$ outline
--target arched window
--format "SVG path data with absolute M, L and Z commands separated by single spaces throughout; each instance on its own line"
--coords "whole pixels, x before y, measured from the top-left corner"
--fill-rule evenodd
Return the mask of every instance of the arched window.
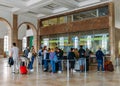
M 8 36 L 6 36 L 8 35 L 4 36 L 4 52 L 8 52 Z
M 22 50 L 24 51 L 27 46 L 27 38 L 25 37 L 23 37 L 22 44 Z

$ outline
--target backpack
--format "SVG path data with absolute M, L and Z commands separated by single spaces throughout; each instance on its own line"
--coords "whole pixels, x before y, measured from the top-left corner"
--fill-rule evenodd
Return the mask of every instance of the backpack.
M 42 56 L 42 50 L 39 50 L 38 55 L 41 56 Z

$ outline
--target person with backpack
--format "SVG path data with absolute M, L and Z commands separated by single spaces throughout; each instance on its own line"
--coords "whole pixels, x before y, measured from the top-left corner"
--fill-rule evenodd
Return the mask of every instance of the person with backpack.
M 42 57 L 43 51 L 41 46 L 39 50 L 38 49 L 38 53 L 39 59 L 38 57 L 39 65 L 41 64 L 42 66 Z
M 85 52 L 86 60 L 86 71 L 89 71 L 89 60 L 91 52 L 87 47 Z
M 104 67 L 103 62 L 103 57 L 105 56 L 101 49 L 102 48 L 99 48 L 96 53 L 96 57 L 98 64 L 97 70 L 99 73 L 100 69 L 100 65 L 101 66 L 101 70 L 104 71 L 104 69 L 103 65 Z
M 79 51 L 78 50 L 79 54 L 79 60 L 80 70 L 82 73 L 85 69 L 85 57 L 86 59 L 85 54 L 85 50 L 84 50 L 82 45 L 81 44 Z
M 27 48 L 24 50 L 24 57 L 28 58 L 28 54 L 30 51 L 29 47 L 25 47 Z
M 75 57 L 74 48 L 71 48 L 70 52 L 68 54 L 68 58 L 70 65 L 71 72 L 76 72 L 74 66 L 75 68 Z
M 79 58 L 85 58 L 85 50 L 84 50 L 82 45 L 81 44 L 79 51 L 78 50 L 79 54 Z

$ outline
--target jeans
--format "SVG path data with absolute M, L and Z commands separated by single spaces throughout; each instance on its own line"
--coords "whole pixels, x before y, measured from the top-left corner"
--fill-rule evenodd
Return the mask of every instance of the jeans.
M 44 69 L 47 70 L 48 70 L 48 61 L 46 60 L 44 60 Z
M 31 60 L 28 65 L 28 69 L 33 69 L 34 57 L 33 55 L 31 59 Z
M 50 61 L 51 63 L 52 72 L 55 73 L 56 71 L 56 66 L 54 61 L 52 60 Z
M 101 65 L 101 70 L 104 71 L 104 69 L 103 65 L 104 67 L 103 62 L 102 60 L 97 60 L 98 64 L 98 71 L 100 71 L 100 67 Z
M 62 71 L 62 67 L 61 60 L 58 61 L 59 71 Z

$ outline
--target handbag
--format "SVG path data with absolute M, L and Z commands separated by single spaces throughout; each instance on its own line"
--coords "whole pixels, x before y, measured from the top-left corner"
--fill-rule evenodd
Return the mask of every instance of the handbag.
M 12 57 L 9 57 L 8 62 L 8 63 L 10 66 L 11 67 L 14 63 L 14 61 Z
M 58 62 L 58 58 L 55 54 L 53 60 L 56 64 Z

